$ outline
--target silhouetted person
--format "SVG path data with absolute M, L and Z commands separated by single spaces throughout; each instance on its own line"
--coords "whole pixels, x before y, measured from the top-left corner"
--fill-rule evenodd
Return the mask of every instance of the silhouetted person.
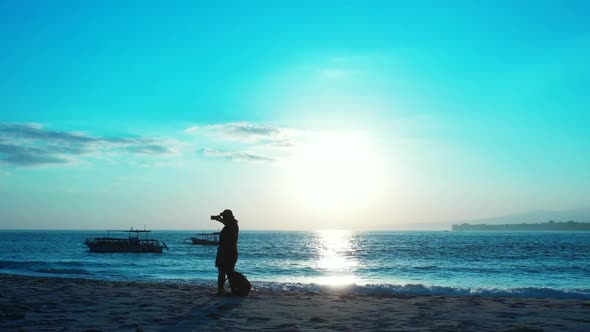
M 218 269 L 218 295 L 222 295 L 224 291 L 224 287 L 226 276 L 229 278 L 229 274 L 234 271 L 234 268 L 237 261 L 238 255 L 237 245 L 239 229 L 237 220 L 235 219 L 231 210 L 226 209 L 218 216 L 212 216 L 211 218 L 216 220 L 224 224 L 224 226 L 220 233 L 217 253 L 215 265 Z

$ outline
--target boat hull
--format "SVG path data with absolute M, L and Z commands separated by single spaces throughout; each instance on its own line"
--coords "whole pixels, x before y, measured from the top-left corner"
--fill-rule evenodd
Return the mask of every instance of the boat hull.
M 215 246 L 219 244 L 219 237 L 220 233 L 218 232 L 214 232 L 216 233 L 200 233 L 196 234 L 192 237 L 185 239 L 185 243 L 191 243 L 197 245 L 213 245 Z
M 141 247 L 109 246 L 93 245 L 89 244 L 88 246 L 90 252 L 99 253 L 163 253 L 163 247 Z
M 199 245 L 217 245 L 219 244 L 218 241 L 205 240 L 201 239 L 192 238 L 192 244 Z
M 113 243 L 115 241 L 110 241 L 110 243 L 106 243 L 101 239 L 97 240 L 88 240 L 84 243 L 88 246 L 90 252 L 97 253 L 162 253 L 164 246 L 159 244 L 154 243 L 146 244 L 117 241 Z

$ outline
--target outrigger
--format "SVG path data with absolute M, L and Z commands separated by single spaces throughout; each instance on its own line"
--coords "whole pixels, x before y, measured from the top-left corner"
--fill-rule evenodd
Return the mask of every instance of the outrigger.
M 133 226 L 129 231 L 108 231 L 108 237 L 90 238 L 85 239 L 85 243 L 88 247 L 90 252 L 101 253 L 163 253 L 163 248 L 169 250 L 166 244 L 162 241 L 155 239 L 148 238 L 148 234 L 152 230 L 133 230 Z M 110 232 L 128 232 L 128 238 L 117 238 L 109 237 Z M 145 238 L 140 238 L 138 233 L 145 233 Z
M 188 243 L 204 245 L 218 245 L 219 243 L 219 232 L 216 232 L 212 233 L 198 233 L 191 237 L 184 240 L 184 243 Z

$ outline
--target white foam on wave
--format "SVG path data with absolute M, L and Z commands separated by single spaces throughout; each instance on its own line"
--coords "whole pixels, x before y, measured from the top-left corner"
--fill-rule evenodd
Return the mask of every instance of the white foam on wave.
M 573 299 L 590 299 L 590 289 L 556 289 L 547 287 L 495 288 L 469 288 L 415 284 L 396 285 L 394 284 L 374 284 L 358 285 L 354 284 L 345 286 L 334 287 L 325 285 L 293 283 L 263 282 L 253 282 L 253 286 L 257 289 L 275 291 L 299 291 L 330 292 L 372 294 L 393 295 L 399 294 L 410 295 L 433 295 L 456 296 L 478 296 L 501 297 L 536 298 Z

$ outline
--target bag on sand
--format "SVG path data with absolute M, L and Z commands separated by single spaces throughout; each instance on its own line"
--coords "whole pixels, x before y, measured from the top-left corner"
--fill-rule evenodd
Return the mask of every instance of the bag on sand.
M 248 295 L 252 287 L 250 283 L 244 275 L 238 272 L 234 271 L 229 274 L 228 279 L 232 294 L 236 296 L 244 296 L 244 297 Z

